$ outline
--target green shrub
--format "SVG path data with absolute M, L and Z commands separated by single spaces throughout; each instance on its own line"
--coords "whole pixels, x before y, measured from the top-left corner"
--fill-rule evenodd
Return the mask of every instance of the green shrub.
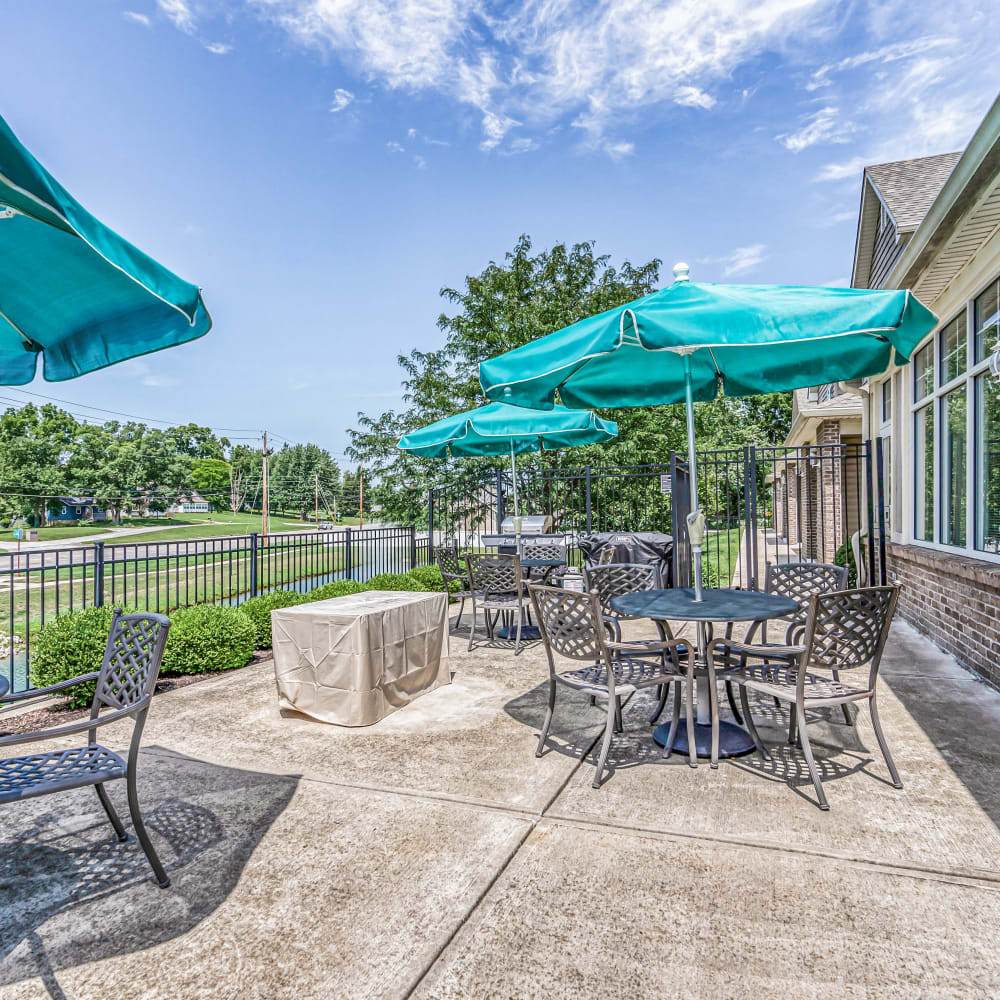
M 834 560 L 835 564 L 839 566 L 846 566 L 848 569 L 848 589 L 856 587 L 857 575 L 857 570 L 851 544 L 849 538 L 839 547 L 835 555 Z
M 440 570 L 437 565 L 418 567 L 410 571 L 407 575 L 418 581 L 426 591 L 441 592 L 444 588 L 444 581 Z M 449 583 L 449 591 L 454 592 L 460 589 L 460 581 L 452 579 Z
M 171 623 L 163 658 L 162 673 L 166 675 L 195 674 L 233 669 L 243 666 L 250 660 L 256 647 L 256 631 L 253 620 L 236 608 L 218 605 L 199 605 L 174 611 L 170 616 Z
M 366 589 L 364 585 L 354 580 L 343 579 L 334 581 L 315 588 L 306 594 L 306 600 L 310 602 L 330 599 L 358 593 Z
M 384 573 L 373 577 L 365 582 L 364 589 L 371 591 L 375 590 L 384 591 L 421 591 L 426 588 L 415 578 L 407 574 Z
M 64 614 L 49 620 L 40 631 L 33 636 L 29 668 L 31 685 L 41 688 L 100 669 L 110 630 L 114 609 L 110 606 L 88 608 Z M 73 708 L 87 708 L 92 702 L 95 689 L 95 681 L 69 688 L 65 694 L 66 703 Z
M 271 617 L 270 613 L 272 609 L 285 608 L 304 603 L 309 599 L 304 595 L 293 591 L 277 590 L 248 600 L 239 606 L 239 611 L 249 618 L 254 624 L 257 648 L 271 648 L 272 642 Z

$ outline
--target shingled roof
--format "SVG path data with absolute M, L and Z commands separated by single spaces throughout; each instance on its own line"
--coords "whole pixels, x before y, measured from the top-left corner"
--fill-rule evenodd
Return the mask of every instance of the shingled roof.
M 897 233 L 913 232 L 926 215 L 962 153 L 953 152 L 944 154 L 868 166 L 865 171 L 896 223 Z

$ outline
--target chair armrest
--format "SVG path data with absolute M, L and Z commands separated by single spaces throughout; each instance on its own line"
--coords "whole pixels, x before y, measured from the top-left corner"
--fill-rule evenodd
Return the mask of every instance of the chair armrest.
M 655 640 L 636 642 L 622 641 L 608 642 L 608 649 L 614 652 L 632 652 L 639 653 L 664 652 L 672 650 L 688 651 L 688 643 L 681 639 L 671 639 L 669 640 Z
M 88 718 L 72 724 L 20 734 L 15 734 L 0 738 L 0 747 L 37 742 L 64 737 L 110 724 L 119 720 L 136 714 L 149 704 L 150 699 L 148 696 L 135 704 L 109 713 L 95 719 Z
M 796 645 L 762 644 L 754 644 L 725 639 L 716 639 L 710 644 L 713 651 L 733 652 L 745 655 L 763 657 L 798 657 L 804 655 L 805 647 Z
M 87 674 L 78 676 L 41 689 L 33 689 L 15 694 L 7 693 L 0 696 L 1 703 L 29 701 L 38 698 L 44 697 L 85 682 L 96 681 L 100 673 L 95 671 Z

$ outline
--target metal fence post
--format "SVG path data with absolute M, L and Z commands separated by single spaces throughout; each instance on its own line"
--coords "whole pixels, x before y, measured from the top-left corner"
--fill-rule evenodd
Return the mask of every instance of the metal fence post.
M 409 525 L 409 532 L 410 556 L 410 570 L 415 569 L 417 565 L 416 525 Z
M 104 605 L 104 547 L 105 543 L 97 540 L 94 544 L 94 590 L 93 605 L 99 607 Z
M 592 479 L 591 466 L 588 464 L 585 471 L 585 483 L 586 491 L 585 495 L 586 511 L 586 530 L 589 535 L 592 531 L 592 504 L 591 493 Z
M 434 502 L 434 489 L 429 489 L 428 494 L 428 563 L 433 565 L 434 561 L 434 521 L 435 517 Z
M 505 515 L 504 492 L 504 474 L 502 470 L 498 470 L 496 481 L 496 530 L 500 531 Z
M 346 579 L 352 579 L 352 534 L 351 527 L 348 526 L 345 531 L 346 539 L 346 554 L 345 561 Z
M 258 532 L 250 532 L 250 539 L 249 564 L 249 588 L 251 597 L 257 596 L 258 584 Z

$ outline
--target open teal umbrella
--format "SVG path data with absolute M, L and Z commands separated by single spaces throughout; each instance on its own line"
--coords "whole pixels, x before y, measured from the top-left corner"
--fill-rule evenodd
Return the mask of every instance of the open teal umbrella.
M 692 509 L 689 519 L 695 570 L 696 599 L 701 600 L 701 544 L 705 520 L 698 507 L 693 401 L 714 399 L 720 387 L 727 396 L 752 395 L 868 376 L 884 371 L 894 357 L 901 364 L 936 323 L 934 315 L 908 290 L 873 291 L 842 288 L 705 284 L 689 282 L 687 265 L 677 264 L 674 284 L 625 305 L 596 315 L 480 364 L 480 380 L 488 398 L 540 409 L 553 405 L 556 389 L 563 403 L 576 407 L 628 407 L 686 402 Z
M 588 410 L 572 410 L 556 404 L 543 409 L 533 409 L 494 402 L 481 407 L 438 420 L 401 438 L 397 447 L 412 454 L 435 458 L 510 455 L 516 519 L 519 514 L 514 455 L 609 441 L 618 435 L 618 424 L 600 418 Z
M 29 383 L 35 375 L 38 354 L 44 355 L 44 377 L 51 381 L 70 379 L 121 361 L 189 341 L 206 334 L 212 325 L 197 286 L 186 282 L 133 246 L 86 211 L 24 147 L 0 117 L 0 384 L 15 385 Z

